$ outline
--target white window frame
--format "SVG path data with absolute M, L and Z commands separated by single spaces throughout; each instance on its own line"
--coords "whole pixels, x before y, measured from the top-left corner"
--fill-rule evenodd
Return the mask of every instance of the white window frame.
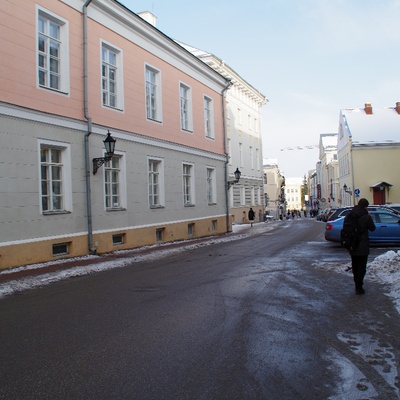
M 161 123 L 162 121 L 162 93 L 161 74 L 160 70 L 148 64 L 145 64 L 145 101 L 145 105 L 146 119 L 149 121 Z M 153 108 L 149 109 L 150 100 L 149 93 L 149 89 L 150 87 L 154 89 L 154 101 Z M 154 76 L 154 80 L 148 80 L 148 72 Z
M 230 207 L 233 207 L 234 205 L 234 185 L 232 185 L 229 189 L 228 194 L 229 192 L 229 203 Z
M 251 146 L 249 146 L 249 150 L 250 160 L 251 169 L 254 170 L 254 160 L 253 147 Z
M 243 206 L 246 204 L 245 193 L 245 186 L 242 186 L 238 189 L 240 189 L 240 205 Z
M 71 144 L 39 139 L 38 142 L 38 163 L 39 169 L 38 173 L 39 179 L 39 196 L 40 214 L 55 214 L 72 212 L 73 208 L 72 196 L 71 157 Z M 62 173 L 61 182 L 62 186 L 61 193 L 63 203 L 61 209 L 52 209 L 44 210 L 42 200 L 44 194 L 42 192 L 42 171 L 41 150 L 42 148 L 51 149 L 56 149 L 61 151 L 61 159 Z
M 261 189 L 259 186 L 257 189 L 256 199 L 257 203 L 256 205 L 262 205 L 261 202 Z
M 239 143 L 239 164 L 242 169 L 243 167 L 243 144 L 241 143 Z
M 254 206 L 255 204 L 255 188 L 253 187 L 250 188 L 251 201 L 251 205 Z
M 111 206 L 107 206 L 106 175 L 114 168 L 110 168 L 110 162 L 105 162 L 103 170 L 104 168 L 103 176 L 104 182 L 103 186 L 104 192 L 104 206 L 105 210 L 123 210 L 127 208 L 127 195 L 126 172 L 126 156 L 124 152 L 119 151 L 115 151 L 113 157 L 114 158 L 118 158 L 118 171 L 114 170 L 118 175 L 118 190 L 119 204 L 112 204 Z M 104 150 L 104 157 L 106 154 Z
M 203 99 L 204 115 L 205 136 L 209 139 L 215 139 L 214 115 L 214 103 L 212 98 L 208 96 L 205 95 Z
M 260 171 L 260 153 L 258 148 L 256 148 L 256 162 L 257 170 Z
M 209 205 L 213 205 L 217 204 L 216 180 L 216 168 L 214 167 L 207 167 L 206 170 L 206 189 L 207 201 Z
M 162 158 L 152 157 L 147 157 L 148 182 L 148 203 L 150 208 L 161 208 L 165 206 L 164 180 L 164 161 Z M 154 182 L 155 176 L 157 176 L 157 180 L 156 184 L 158 187 L 158 193 L 155 193 L 154 188 L 155 183 Z M 156 163 L 157 167 L 156 171 L 150 169 L 150 163 Z M 154 196 L 158 196 L 158 201 L 154 201 Z
M 182 162 L 182 172 L 183 196 L 183 200 L 184 206 L 191 206 L 195 205 L 195 187 L 194 170 L 194 166 L 192 163 Z M 189 168 L 189 170 L 186 169 Z
M 70 93 L 70 79 L 69 56 L 69 24 L 67 20 L 39 6 L 36 6 L 36 70 L 37 72 L 36 77 L 37 87 L 47 90 L 51 90 L 59 93 L 66 94 Z M 41 34 L 39 31 L 40 28 L 39 19 L 45 20 L 47 28 L 49 23 L 53 23 L 59 26 L 59 37 L 57 38 L 59 45 L 59 49 L 58 64 L 59 70 L 57 74 L 59 78 L 58 87 L 53 87 L 50 85 L 48 77 L 50 72 L 50 52 L 39 52 L 39 38 Z M 39 59 L 40 54 L 44 55 L 48 66 L 40 66 Z M 39 72 L 42 71 L 46 74 L 47 78 L 44 84 L 40 82 Z M 46 37 L 46 42 L 52 41 L 48 31 L 46 31 L 44 36 Z
M 191 87 L 184 83 L 180 81 L 179 88 L 180 110 L 180 122 L 181 130 L 188 132 L 193 132 L 193 127 L 192 104 L 192 91 Z
M 120 110 L 124 110 L 124 95 L 123 72 L 123 55 L 122 50 L 112 44 L 100 39 L 100 58 L 101 100 L 102 107 Z M 114 68 L 115 70 L 115 75 L 113 80 L 110 79 L 110 75 L 103 77 L 103 67 L 107 67 L 107 72 Z M 115 54 L 115 62 L 113 65 L 110 59 L 106 60 L 103 59 L 103 50 L 107 52 L 107 54 Z M 110 87 L 112 82 L 114 89 L 115 105 L 110 101 L 111 97 L 110 95 L 111 91 Z M 104 86 L 104 82 L 108 83 L 106 89 Z M 107 96 L 106 102 L 104 98 L 105 92 Z
M 232 143 L 230 138 L 228 138 L 227 141 L 228 157 L 228 161 L 230 166 L 232 166 L 232 151 L 231 146 L 232 148 Z

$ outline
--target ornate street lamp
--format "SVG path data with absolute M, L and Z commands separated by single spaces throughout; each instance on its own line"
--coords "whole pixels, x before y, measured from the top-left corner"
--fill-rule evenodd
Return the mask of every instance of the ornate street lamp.
M 343 187 L 344 192 L 349 193 L 347 194 L 352 194 L 352 191 L 350 187 L 348 188 L 346 184 L 344 184 Z
M 238 166 L 234 173 L 235 178 L 236 179 L 232 181 L 228 181 L 228 189 L 233 185 L 239 182 L 241 174 L 241 172 L 238 168 Z
M 97 170 L 106 162 L 110 161 L 112 158 L 114 153 L 115 147 L 116 139 L 112 137 L 109 130 L 106 138 L 103 142 L 106 150 L 106 154 L 105 157 L 95 158 L 93 158 L 93 174 L 96 174 Z

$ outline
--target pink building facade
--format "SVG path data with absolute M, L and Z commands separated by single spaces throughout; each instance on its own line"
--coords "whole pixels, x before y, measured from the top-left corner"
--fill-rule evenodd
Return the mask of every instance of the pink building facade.
M 0 117 L 1 156 L 0 195 L 0 268 L 53 260 L 58 258 L 108 252 L 151 244 L 217 234 L 230 230 L 226 192 L 227 186 L 226 141 L 223 119 L 224 95 L 230 84 L 226 79 L 137 15 L 113 0 L 20 0 L 0 3 L 1 32 Z M 116 141 L 113 157 L 105 161 L 94 175 L 92 159 L 105 157 L 104 141 L 108 131 Z

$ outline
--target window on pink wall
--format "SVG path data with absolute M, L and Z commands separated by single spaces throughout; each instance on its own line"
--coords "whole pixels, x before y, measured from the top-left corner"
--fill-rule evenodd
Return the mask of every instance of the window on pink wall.
M 181 129 L 187 131 L 193 131 L 192 122 L 192 108 L 191 89 L 190 87 L 180 82 L 180 113 Z
M 38 86 L 44 88 L 66 93 L 69 92 L 69 65 L 68 34 L 68 22 L 60 17 L 43 9 L 38 8 L 37 17 L 37 78 Z
M 123 80 L 122 51 L 111 44 L 107 43 L 103 41 L 101 45 L 101 57 L 102 75 L 101 79 L 102 91 L 102 105 L 106 107 L 110 107 L 115 109 L 122 110 L 124 107 Z
M 215 137 L 214 129 L 213 108 L 213 103 L 212 99 L 206 96 L 204 96 L 204 118 L 205 134 L 207 138 L 214 139 Z
M 117 106 L 117 56 L 114 50 L 103 45 L 102 48 L 102 100 L 104 105 L 116 108 Z
M 160 122 L 162 121 L 162 114 L 161 91 L 161 73 L 156 69 L 146 64 L 145 68 L 146 90 L 146 118 L 153 121 Z

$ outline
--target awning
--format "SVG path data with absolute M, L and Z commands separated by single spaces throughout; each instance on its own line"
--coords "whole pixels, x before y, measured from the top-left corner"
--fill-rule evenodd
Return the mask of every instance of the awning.
M 381 182 L 378 182 L 374 184 L 369 186 L 371 188 L 377 188 L 382 186 L 387 187 L 389 188 L 393 186 L 393 185 L 384 181 L 379 181 Z

